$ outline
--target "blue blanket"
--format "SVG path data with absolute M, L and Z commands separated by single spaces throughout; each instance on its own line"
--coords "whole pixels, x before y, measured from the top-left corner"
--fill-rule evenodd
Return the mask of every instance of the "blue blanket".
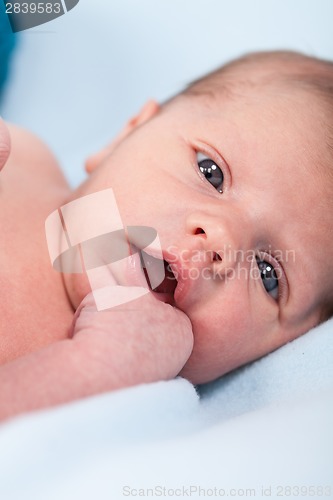
M 5 11 L 5 6 L 3 2 L 0 2 L 0 99 L 2 92 L 3 86 L 9 73 L 10 61 L 16 41 L 16 35 L 13 34 Z

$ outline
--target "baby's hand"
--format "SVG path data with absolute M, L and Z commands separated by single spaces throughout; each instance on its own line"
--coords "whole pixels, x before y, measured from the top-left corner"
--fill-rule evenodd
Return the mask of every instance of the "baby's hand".
M 177 375 L 187 360 L 192 350 L 193 338 L 190 321 L 186 315 L 170 305 L 162 303 L 150 293 L 119 307 L 98 312 L 91 292 L 82 302 L 77 312 L 73 332 L 73 338 L 53 343 L 44 348 L 17 359 L 0 367 L 0 420 L 28 411 L 64 403 L 103 392 L 138 384 L 170 379 Z
M 107 390 L 149 382 L 171 379 L 178 374 L 190 356 L 193 346 L 193 335 L 190 320 L 181 310 L 160 301 L 150 292 L 135 300 L 107 310 L 98 311 L 92 294 L 87 295 L 76 312 L 73 334 L 73 341 L 89 350 L 90 355 L 94 362 L 99 361 L 104 371 L 102 378 L 109 372 L 109 382 L 103 390 Z M 86 366 L 87 371 L 91 367 Z

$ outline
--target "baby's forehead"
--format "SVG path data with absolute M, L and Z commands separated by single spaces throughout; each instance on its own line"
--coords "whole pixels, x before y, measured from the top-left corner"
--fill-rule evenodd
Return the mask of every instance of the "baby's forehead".
M 225 120 L 225 114 L 226 108 L 238 110 L 239 114 L 246 116 L 253 121 L 253 127 L 256 127 L 259 121 L 266 120 L 267 129 L 273 139 L 275 132 L 280 130 L 288 140 L 287 134 L 291 134 L 294 138 L 298 137 L 298 145 L 305 151 L 313 160 L 314 169 L 318 163 L 333 162 L 333 145 L 329 138 L 329 131 L 332 127 L 330 110 L 320 90 L 313 88 L 311 84 L 304 84 L 296 79 L 270 77 L 266 79 L 248 82 L 247 76 L 242 80 L 232 79 L 225 84 L 225 79 L 220 78 L 221 82 L 210 82 L 198 92 L 186 96 L 208 122 L 207 112 L 211 111 L 217 122 L 222 124 Z
M 299 54 L 261 54 L 257 57 L 237 60 L 233 63 L 227 65 L 195 82 L 185 90 L 184 95 L 200 96 L 217 100 L 229 97 L 234 99 L 257 93 L 260 95 L 265 90 L 270 89 L 272 98 L 285 93 L 289 90 L 293 95 L 302 94 L 306 91 L 308 92 L 307 98 L 315 98 L 315 94 L 323 96 L 321 90 L 328 85 L 331 89 L 333 85 L 333 63 L 319 60 Z

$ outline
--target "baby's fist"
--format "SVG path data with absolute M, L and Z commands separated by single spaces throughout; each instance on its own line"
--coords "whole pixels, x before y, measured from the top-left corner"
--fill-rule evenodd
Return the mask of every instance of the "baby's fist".
M 75 316 L 74 331 L 74 340 L 86 343 L 90 351 L 98 352 L 105 368 L 107 367 L 115 378 L 117 388 L 148 382 L 171 379 L 177 375 L 183 367 L 190 355 L 193 347 L 193 335 L 190 320 L 181 310 L 160 301 L 150 292 L 137 299 L 103 311 L 98 311 L 92 294 L 88 294 L 80 305 Z M 114 293 L 119 292 L 119 286 L 114 286 Z

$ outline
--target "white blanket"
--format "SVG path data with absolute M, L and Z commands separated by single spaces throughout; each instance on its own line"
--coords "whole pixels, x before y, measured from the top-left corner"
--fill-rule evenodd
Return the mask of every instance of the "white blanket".
M 117 500 L 129 496 L 197 498 L 212 497 L 333 498 L 333 324 L 332 320 L 268 356 L 205 387 L 195 388 L 183 379 L 145 385 L 91 398 L 51 410 L 20 417 L 0 427 L 0 500 L 73 500 L 80 499 Z M 80 0 L 79 4 L 67 14 L 47 25 L 22 34 L 1 114 L 7 119 L 31 129 L 47 141 L 57 154 L 71 183 L 75 185 L 84 177 L 82 166 L 85 157 L 110 139 L 121 125 L 151 96 L 162 100 L 194 78 L 232 57 L 250 49 L 293 48 L 333 59 L 332 35 L 333 3 L 329 0 L 296 0 L 284 3 L 266 0 L 225 2 L 221 0 L 180 0 L 175 3 L 169 0 L 126 0 L 114 2 Z
M 333 321 L 331 320 L 272 354 L 217 381 L 197 390 L 188 382 L 182 379 L 145 385 L 90 398 L 55 409 L 17 418 L 3 426 L 0 431 L 0 461 L 1 497 L 7 500 L 68 499 L 119 499 L 131 492 L 132 496 L 139 495 L 139 489 L 151 489 L 157 498 L 169 489 L 169 496 L 200 498 L 218 490 L 221 496 L 244 496 L 247 489 L 249 496 L 262 496 L 262 487 L 273 499 L 288 495 L 289 487 L 302 488 L 305 497 L 314 496 L 310 486 L 317 488 L 315 497 L 320 498 L 321 487 L 325 487 L 325 498 L 333 498 L 332 475 L 333 453 Z M 153 493 L 141 490 L 148 496 Z

